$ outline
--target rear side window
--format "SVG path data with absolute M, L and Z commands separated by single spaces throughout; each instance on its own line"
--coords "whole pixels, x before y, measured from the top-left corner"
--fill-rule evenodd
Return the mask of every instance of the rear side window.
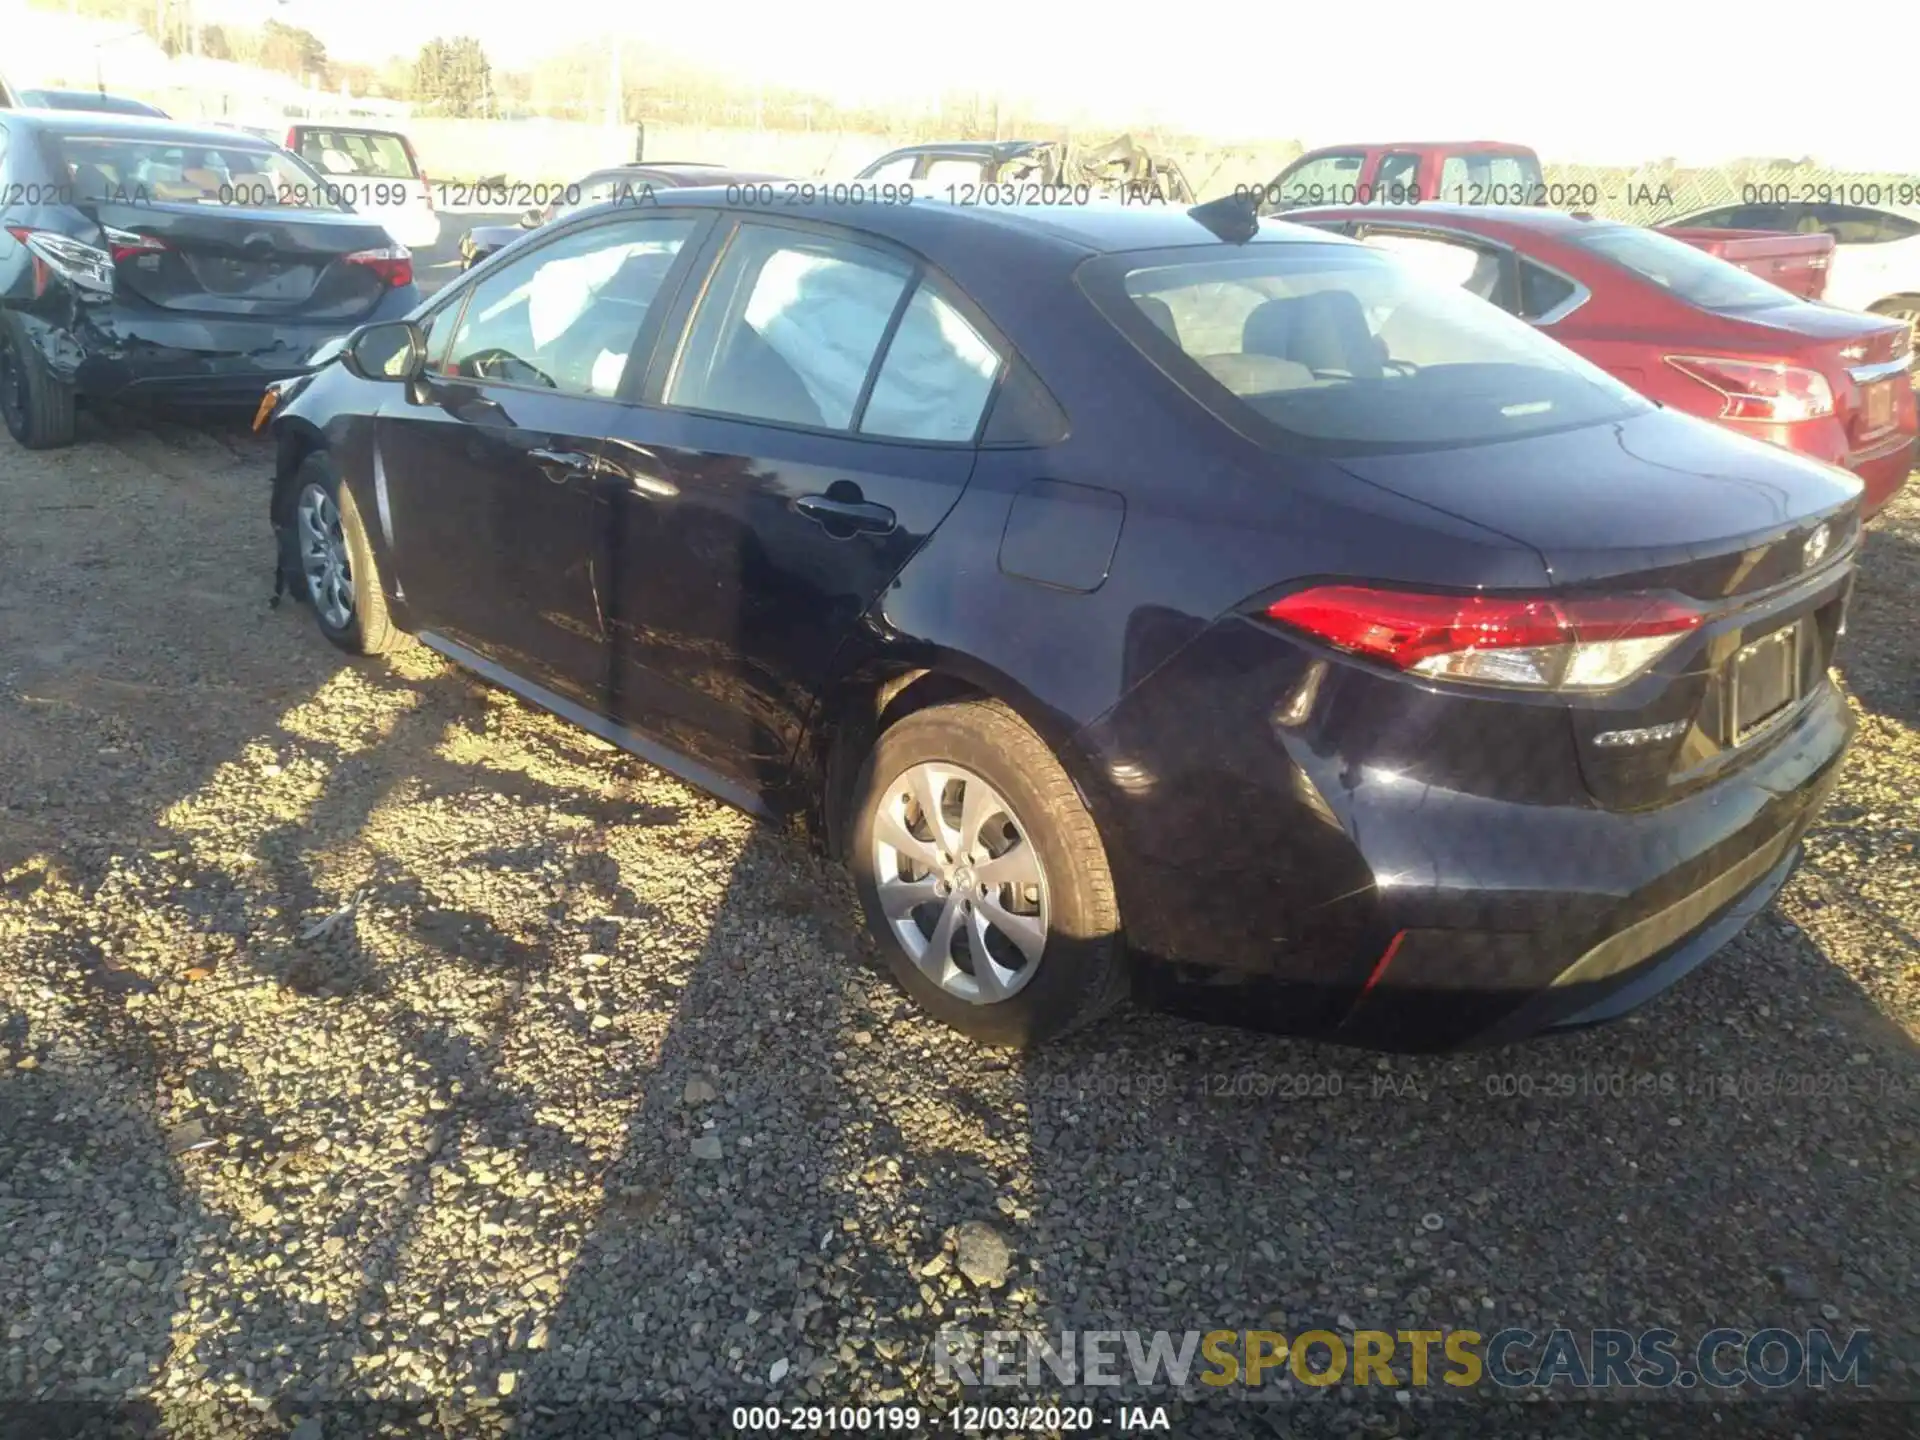
M 1351 453 L 1496 441 L 1625 418 L 1650 408 L 1629 389 L 1514 317 L 1375 248 L 1291 243 L 1255 246 L 1254 253 L 1202 261 L 1172 251 L 1160 264 L 1126 255 L 1088 267 L 1086 281 L 1097 302 L 1151 360 L 1231 426 L 1270 446 Z
M 1367 198 L 1360 187 L 1366 152 L 1354 151 L 1330 154 L 1302 160 L 1283 172 L 1269 189 L 1267 201 L 1286 206 L 1332 205 L 1360 203 Z
M 1599 226 L 1583 229 L 1571 239 L 1575 245 L 1628 270 L 1700 308 L 1717 312 L 1780 305 L 1788 293 L 1743 269 L 1684 242 L 1648 229 L 1626 226 Z
M 955 306 L 924 281 L 916 288 L 887 347 L 858 426 L 861 434 L 920 440 L 963 443 L 973 438 L 1000 370 L 1001 358 L 991 343 L 974 328 Z
M 1524 319 L 1537 320 L 1554 312 L 1574 297 L 1578 290 L 1577 284 L 1566 277 L 1522 259 L 1519 266 L 1520 314 Z
M 665 394 L 667 404 L 773 422 L 829 429 L 851 429 L 870 371 L 914 273 L 904 261 L 868 246 L 774 227 L 746 224 L 738 230 L 703 298 Z
M 397 179 L 417 178 L 418 170 L 410 149 L 403 137 L 393 133 L 356 130 L 306 128 L 299 131 L 298 153 L 325 175 Z
M 1446 203 L 1471 204 L 1529 204 L 1543 192 L 1543 174 L 1537 159 L 1532 156 L 1493 154 L 1447 156 L 1442 166 L 1439 200 Z

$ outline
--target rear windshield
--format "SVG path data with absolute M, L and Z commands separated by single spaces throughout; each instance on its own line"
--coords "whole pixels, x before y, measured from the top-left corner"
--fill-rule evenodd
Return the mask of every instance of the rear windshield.
M 1627 226 L 1587 228 L 1570 237 L 1577 246 L 1627 269 L 1694 305 L 1711 311 L 1730 311 L 1780 305 L 1790 293 L 1731 263 L 1684 242 L 1654 231 Z
M 89 202 L 226 205 L 244 208 L 281 208 L 338 212 L 346 209 L 334 187 L 287 152 L 237 136 L 232 143 L 209 144 L 117 135 L 67 134 L 51 141 L 73 187 L 76 200 Z
M 417 179 L 418 170 L 409 146 L 403 137 L 395 133 L 349 129 L 307 129 L 299 131 L 298 153 L 325 175 L 391 179 Z
M 1162 251 L 1179 259 L 1126 269 L 1109 309 L 1148 357 L 1223 419 L 1255 440 L 1285 448 L 1301 443 L 1348 453 L 1490 442 L 1625 418 L 1651 408 L 1635 393 L 1519 319 L 1453 285 L 1438 283 L 1391 255 L 1361 246 L 1287 243 L 1262 245 L 1232 256 Z

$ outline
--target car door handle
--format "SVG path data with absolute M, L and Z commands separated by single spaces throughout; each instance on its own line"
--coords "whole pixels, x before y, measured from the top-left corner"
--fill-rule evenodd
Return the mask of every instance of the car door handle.
M 597 466 L 594 457 L 583 452 L 533 448 L 527 452 L 530 458 L 542 467 L 548 479 L 556 483 L 564 483 L 575 475 L 591 474 Z
M 845 498 L 829 495 L 808 495 L 795 500 L 794 507 L 798 512 L 834 531 L 888 534 L 896 527 L 896 515 L 890 508 L 861 499 Z

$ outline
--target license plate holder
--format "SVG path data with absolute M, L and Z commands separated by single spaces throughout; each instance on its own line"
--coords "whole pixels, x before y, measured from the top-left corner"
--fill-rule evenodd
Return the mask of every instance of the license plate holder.
M 1889 379 L 1874 382 L 1866 386 L 1863 395 L 1864 428 L 1866 433 L 1875 433 L 1892 425 L 1893 417 L 1894 381 Z
M 1746 743 L 1784 717 L 1800 696 L 1800 646 L 1802 625 L 1796 621 L 1746 645 L 1734 654 L 1728 668 L 1727 698 L 1730 736 L 1735 747 Z

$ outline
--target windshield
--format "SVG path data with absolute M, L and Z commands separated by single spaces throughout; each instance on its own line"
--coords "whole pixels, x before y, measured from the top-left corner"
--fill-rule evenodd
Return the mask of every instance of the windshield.
M 1121 280 L 1123 326 L 1156 364 L 1234 427 L 1264 443 L 1326 442 L 1348 452 L 1489 442 L 1625 418 L 1650 408 L 1638 395 L 1518 319 L 1456 287 L 1434 282 L 1391 255 L 1358 246 L 1291 243 L 1266 245 L 1230 258 L 1186 259 L 1128 269 Z
M 80 202 L 224 205 L 245 208 L 282 208 L 338 212 L 346 209 L 335 188 L 284 150 L 262 146 L 241 137 L 217 144 L 117 135 L 68 134 L 53 142 Z
M 1779 305 L 1791 294 L 1739 267 L 1684 242 L 1651 230 L 1625 226 L 1611 226 L 1583 231 L 1572 239 L 1577 246 L 1623 267 L 1705 310 L 1724 311 Z
M 365 178 L 408 179 L 417 178 L 418 170 L 410 149 L 403 137 L 395 133 L 346 129 L 322 129 L 304 128 L 299 132 L 298 154 L 326 175 Z

